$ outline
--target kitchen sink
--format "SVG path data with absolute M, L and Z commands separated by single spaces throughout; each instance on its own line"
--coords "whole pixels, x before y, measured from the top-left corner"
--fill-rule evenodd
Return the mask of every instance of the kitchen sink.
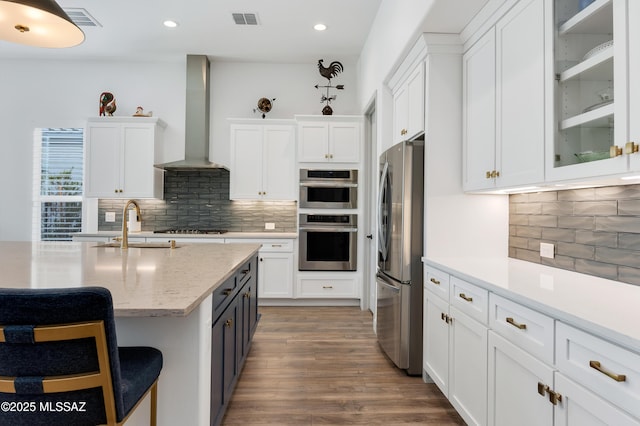
M 135 243 L 129 243 L 127 248 L 167 248 L 171 249 L 176 248 L 180 248 L 181 246 L 176 245 L 175 242 L 168 242 L 164 243 L 158 242 L 137 242 Z M 111 242 L 105 243 L 98 244 L 92 247 L 98 248 L 102 248 L 115 247 L 119 248 L 122 244 L 119 242 Z

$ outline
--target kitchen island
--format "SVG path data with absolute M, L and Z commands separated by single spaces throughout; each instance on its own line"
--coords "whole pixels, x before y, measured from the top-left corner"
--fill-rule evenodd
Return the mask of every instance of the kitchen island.
M 241 274 L 246 275 L 245 264 L 255 261 L 260 246 L 256 244 L 178 244 L 176 248 L 131 248 L 122 251 L 119 247 L 104 247 L 95 243 L 57 242 L 0 242 L 0 288 L 51 288 L 101 286 L 111 290 L 116 318 L 118 344 L 122 346 L 142 345 L 155 347 L 163 351 L 164 363 L 158 386 L 158 425 L 210 425 L 211 368 L 212 350 L 212 326 L 214 309 L 223 305 L 217 303 L 215 308 L 213 294 L 221 294 L 221 286 Z M 148 401 L 144 401 L 127 423 L 128 426 L 148 425 Z

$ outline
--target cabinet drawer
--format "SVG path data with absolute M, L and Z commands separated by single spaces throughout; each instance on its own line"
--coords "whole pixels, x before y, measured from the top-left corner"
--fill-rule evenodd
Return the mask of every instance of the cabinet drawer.
M 224 241 L 227 243 L 250 243 L 261 244 L 260 252 L 293 252 L 293 244 L 294 240 L 290 239 L 230 239 L 228 238 Z
M 301 279 L 300 278 L 297 297 L 329 298 L 358 297 L 356 280 L 350 279 L 332 279 Z
M 236 275 L 236 281 L 241 288 L 251 277 L 256 274 L 257 268 L 257 258 L 253 258 L 248 261 L 237 270 Z
M 230 277 L 221 285 L 213 291 L 213 296 L 212 300 L 213 308 L 213 315 L 212 320 L 215 321 L 235 295 L 239 289 L 237 275 L 235 274 Z
M 293 252 L 293 240 L 266 240 L 262 242 L 262 247 L 260 248 L 260 252 Z
M 449 294 L 450 278 L 448 274 L 435 268 L 429 266 L 425 266 L 424 276 L 425 278 L 424 284 L 424 288 L 437 295 L 446 301 L 449 301 Z
M 462 280 L 456 277 L 451 277 L 450 282 L 450 303 L 457 308 L 469 316 L 485 325 L 488 324 L 488 291 L 477 286 Z
M 554 322 L 553 318 L 523 306 L 512 301 L 491 293 L 489 297 L 489 305 L 490 309 L 489 320 L 490 328 L 520 347 L 532 355 L 549 364 L 553 364 L 554 356 Z
M 561 372 L 577 382 L 583 385 L 604 399 L 634 415 L 640 418 L 640 355 L 558 321 L 556 332 L 556 365 Z

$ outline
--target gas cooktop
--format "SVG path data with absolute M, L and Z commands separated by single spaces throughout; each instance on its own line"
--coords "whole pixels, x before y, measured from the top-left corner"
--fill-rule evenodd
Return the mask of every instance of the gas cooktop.
M 223 234 L 227 232 L 227 230 L 215 229 L 168 229 L 166 230 L 159 230 L 153 231 L 154 233 L 175 234 Z

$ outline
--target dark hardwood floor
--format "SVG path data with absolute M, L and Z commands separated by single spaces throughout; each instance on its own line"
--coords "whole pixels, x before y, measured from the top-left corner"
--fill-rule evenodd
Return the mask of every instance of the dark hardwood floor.
M 222 425 L 409 425 L 464 425 L 462 420 L 434 384 L 425 384 L 420 377 L 410 377 L 393 366 L 380 349 L 373 331 L 371 313 L 355 307 L 260 307 L 261 319 L 249 354 Z

